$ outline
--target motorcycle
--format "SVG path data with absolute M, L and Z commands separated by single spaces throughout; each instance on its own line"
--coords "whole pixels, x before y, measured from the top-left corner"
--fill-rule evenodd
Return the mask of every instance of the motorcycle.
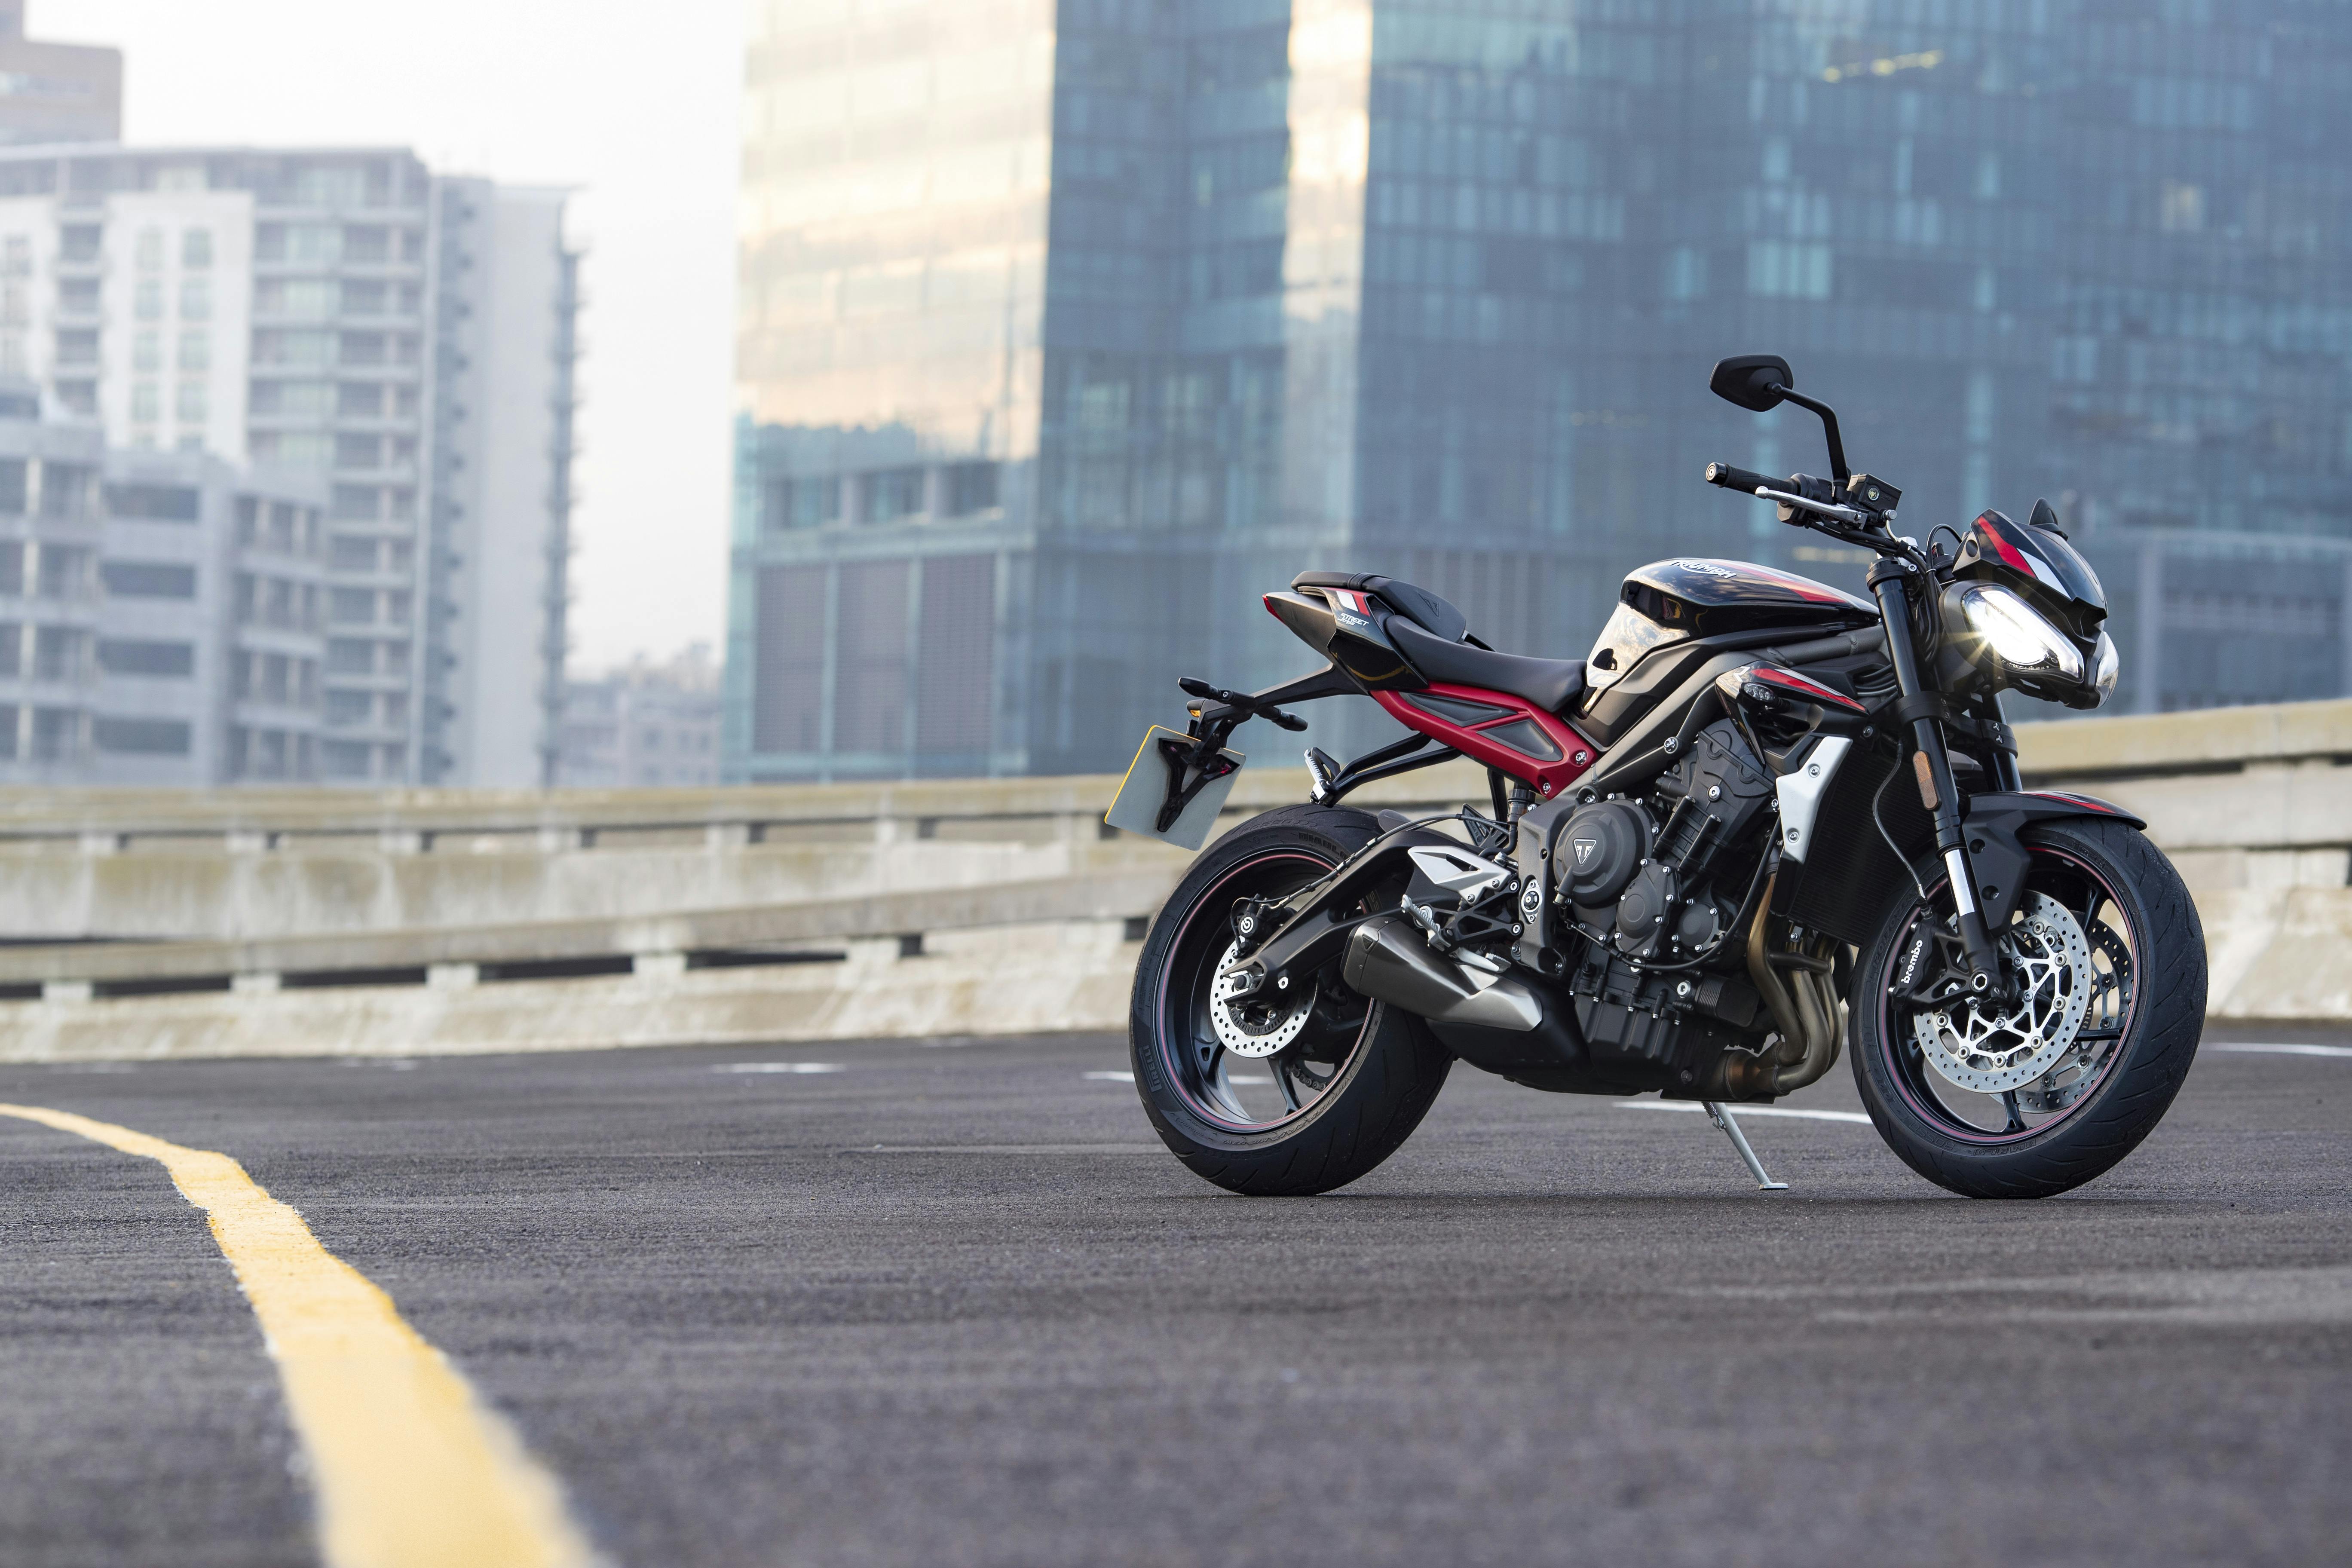
M 1847 465 L 1834 410 L 1798 392 L 1784 359 L 1755 354 L 1719 362 L 1710 389 L 1745 409 L 1797 405 L 1822 422 L 1832 477 L 1776 479 L 1715 462 L 1706 481 L 1775 506 L 1779 521 L 1874 553 L 1866 600 L 1791 574 L 1729 560 L 1669 559 L 1633 572 L 1587 659 L 1554 660 L 1490 648 L 1439 595 L 1382 575 L 1307 571 L 1265 605 L 1328 663 L 1315 674 L 1250 694 L 1187 678 L 1189 729 L 1149 734 L 1107 820 L 1194 849 L 1204 841 L 1242 760 L 1226 743 L 1252 718 L 1301 731 L 1293 703 L 1363 693 L 1411 732 L 1346 764 L 1308 749 L 1309 799 L 1237 825 L 1198 858 L 1149 930 L 1133 989 L 1129 1039 L 1138 1093 L 1161 1140 L 1196 1174 L 1239 1194 L 1302 1194 L 1336 1189 L 1378 1166 L 1419 1124 L 1456 1059 L 1538 1090 L 1699 1101 L 1762 1187 L 1776 1188 L 1738 1129 L 1736 1107 L 1768 1103 L 1819 1081 L 1845 1051 L 1872 1123 L 1896 1154 L 1927 1180 L 1972 1197 L 2035 1197 L 2068 1191 L 2116 1166 L 2158 1123 L 2194 1059 L 2206 1005 L 2205 942 L 2183 881 L 2128 811 L 2084 795 L 2022 787 L 2003 690 L 2092 710 L 2112 694 L 2119 665 L 2102 587 L 2044 501 L 2022 527 L 1993 510 L 1925 546 L 1895 532 L 1899 490 Z M 1487 769 L 1491 810 L 1418 818 L 1342 805 L 1362 784 L 1459 756 Z

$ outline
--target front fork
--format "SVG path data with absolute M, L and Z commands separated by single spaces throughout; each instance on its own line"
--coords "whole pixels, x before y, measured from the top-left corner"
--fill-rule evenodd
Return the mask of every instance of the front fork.
M 1989 1001 L 2005 996 L 2007 989 L 1993 943 L 1975 898 L 1976 884 L 1967 855 L 1957 788 L 1938 715 L 1942 710 L 1940 693 L 1928 691 L 1921 675 L 1913 631 L 1911 589 L 1918 569 L 1897 558 L 1881 557 L 1866 578 L 1878 604 L 1900 694 L 1896 707 L 1898 717 L 1910 722 L 1914 745 L 1927 772 L 1921 784 L 1935 821 L 1937 847 L 1950 879 L 1961 940 L 1969 963 L 1971 993 Z

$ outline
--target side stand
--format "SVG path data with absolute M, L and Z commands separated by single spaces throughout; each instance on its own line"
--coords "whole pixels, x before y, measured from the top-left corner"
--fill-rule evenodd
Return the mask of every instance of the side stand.
M 1758 1182 L 1760 1191 L 1787 1191 L 1787 1184 L 1771 1180 L 1729 1110 L 1718 1102 L 1703 1102 L 1708 1117 L 1729 1139 L 1742 1160 Z

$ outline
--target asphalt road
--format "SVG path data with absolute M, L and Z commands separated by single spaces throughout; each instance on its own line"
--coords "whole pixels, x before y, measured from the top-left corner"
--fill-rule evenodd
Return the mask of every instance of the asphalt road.
M 1792 1192 L 1759 1195 L 1704 1118 L 1527 1092 L 1462 1068 L 1407 1148 L 1356 1187 L 1312 1201 L 1244 1201 L 1201 1184 L 1151 1142 L 1115 1040 L 1095 1037 L 378 1062 L 230 1062 L 94 1069 L 0 1068 L 0 1100 L 68 1110 L 236 1158 L 506 1409 L 612 1560 L 633 1564 L 1363 1564 L 2343 1562 L 2352 1526 L 2352 1058 L 2205 1052 L 2168 1121 L 2126 1165 L 2084 1191 L 2039 1205 L 1969 1203 L 1921 1183 L 1863 1124 L 1751 1118 L 1758 1151 Z M 265 1347 L 206 1226 L 156 1164 L 17 1121 L 0 1128 L 0 1559 L 11 1565 L 313 1563 L 309 1496 Z M 1843 1068 L 1795 1107 L 1856 1109 Z M 2352 1037 L 2261 1028 L 2234 1038 L 2345 1043 Z

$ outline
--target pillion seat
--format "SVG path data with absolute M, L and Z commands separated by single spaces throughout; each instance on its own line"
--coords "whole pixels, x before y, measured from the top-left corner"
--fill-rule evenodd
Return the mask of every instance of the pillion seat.
M 1585 691 L 1585 663 L 1581 660 L 1555 660 L 1496 652 L 1470 638 L 1465 616 L 1444 598 L 1418 586 L 1381 575 L 1309 571 L 1294 578 L 1293 588 L 1338 588 L 1375 595 L 1394 613 L 1387 626 L 1391 639 L 1421 675 L 1433 683 L 1473 686 L 1516 695 L 1550 712 L 1561 713 Z

